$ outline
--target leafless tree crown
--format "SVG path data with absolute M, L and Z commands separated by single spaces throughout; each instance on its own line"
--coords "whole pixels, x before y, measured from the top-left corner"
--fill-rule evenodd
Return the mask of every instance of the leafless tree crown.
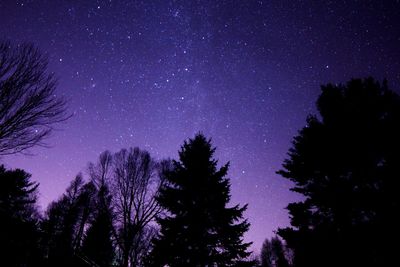
M 148 252 L 152 238 L 156 232 L 154 227 L 155 219 L 162 211 L 156 200 L 156 197 L 164 181 L 163 172 L 166 168 L 168 161 L 164 161 L 158 162 L 153 159 L 148 152 L 137 148 L 131 148 L 129 149 L 124 149 L 114 154 L 106 151 L 101 154 L 96 164 L 89 163 L 88 170 L 92 181 L 97 187 L 106 186 L 110 189 L 111 196 L 111 202 L 113 213 L 112 217 L 114 229 L 113 237 L 118 249 L 118 253 L 121 266 L 141 266 L 142 257 Z
M 49 136 L 53 129 L 53 124 L 64 121 L 70 117 L 66 111 L 66 103 L 65 99 L 56 95 L 57 80 L 54 75 L 47 72 L 48 61 L 46 57 L 42 55 L 38 49 L 29 44 L 25 44 L 14 47 L 9 43 L 0 41 L 0 156 L 22 152 L 34 146 L 45 146 L 44 139 Z

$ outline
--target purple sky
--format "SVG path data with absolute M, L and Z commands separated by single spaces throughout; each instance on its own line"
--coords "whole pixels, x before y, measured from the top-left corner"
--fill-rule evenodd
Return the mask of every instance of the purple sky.
M 33 174 L 33 179 L 40 182 L 41 202 L 44 207 L 59 196 L 74 176 L 80 171 L 85 172 L 87 162 L 97 160 L 98 154 L 107 149 L 114 151 L 132 146 L 148 149 L 155 158 L 176 157 L 182 141 L 200 131 L 213 138 L 220 162 L 231 161 L 232 203 L 249 203 L 247 214 L 252 226 L 245 238 L 254 242 L 253 249 L 258 250 L 265 238 L 271 236 L 277 227 L 287 225 L 289 221 L 285 206 L 299 197 L 289 191 L 291 184 L 275 174 L 284 159 L 292 138 L 304 124 L 307 114 L 315 112 L 314 104 L 319 92 L 319 85 L 329 82 L 344 82 L 351 78 L 372 75 L 378 79 L 388 78 L 390 86 L 397 91 L 400 87 L 400 1 L 257 1 L 247 0 L 215 1 L 150 1 L 69 1 L 65 0 L 37 1 L 0 0 L 0 39 L 7 39 L 15 43 L 26 41 L 35 43 L 50 59 L 49 69 L 59 76 L 58 92 L 68 98 L 73 118 L 61 125 L 48 142 L 52 147 L 48 149 L 32 149 L 33 156 L 11 156 L 0 159 L 9 167 L 20 167 Z

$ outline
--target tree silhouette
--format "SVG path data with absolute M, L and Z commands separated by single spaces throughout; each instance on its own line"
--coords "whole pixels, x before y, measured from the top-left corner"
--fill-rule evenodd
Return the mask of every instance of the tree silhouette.
M 241 220 L 246 206 L 242 207 L 236 206 L 230 208 L 226 207 L 230 199 L 230 186 L 229 181 L 225 176 L 228 170 L 228 163 L 217 170 L 217 160 L 213 159 L 214 149 L 211 145 L 211 141 L 206 139 L 203 135 L 199 134 L 194 138 L 185 143 L 179 153 L 180 161 L 174 161 L 173 168 L 165 174 L 168 183 L 162 188 L 157 199 L 161 206 L 167 210 L 167 215 L 158 219 L 161 228 L 160 235 L 155 239 L 151 259 L 152 266 L 245 266 L 246 262 L 243 259 L 250 255 L 247 251 L 249 243 L 243 243 L 242 236 L 248 230 L 249 225 L 246 220 Z
M 283 169 L 277 173 L 294 182 L 295 186 L 292 190 L 304 195 L 304 201 L 289 204 L 288 209 L 291 216 L 291 228 L 280 229 L 278 233 L 282 236 L 290 247 L 294 249 L 296 267 L 329 266 L 389 266 L 396 258 L 396 248 L 387 239 L 399 240 L 399 231 L 396 211 L 399 209 L 399 190 L 400 142 L 400 126 L 400 97 L 388 89 L 386 81 L 381 84 L 369 78 L 364 80 L 352 80 L 345 85 L 328 85 L 322 87 L 322 93 L 316 102 L 320 115 L 307 118 L 307 124 L 294 139 L 293 146 L 289 151 L 289 158 L 284 162 Z
M 97 194 L 96 194 L 92 221 L 85 235 L 83 242 L 80 256 L 86 261 L 102 267 L 110 266 L 115 258 L 115 250 L 112 237 L 114 231 L 113 222 L 113 213 L 111 201 L 112 197 L 109 190 L 109 186 L 108 182 L 112 160 L 112 155 L 107 151 L 100 155 L 97 165 L 90 163 L 89 166 L 89 171 L 92 184 L 94 184 L 97 190 Z
M 143 260 L 149 249 L 151 240 L 155 232 L 153 228 L 150 224 L 154 222 L 155 216 L 161 212 L 161 208 L 156 201 L 155 198 L 163 179 L 160 175 L 160 171 L 164 163 L 159 163 L 154 160 L 147 151 L 141 150 L 138 148 L 132 148 L 128 149 L 124 149 L 114 154 L 107 151 L 101 154 L 96 164 L 89 164 L 89 172 L 94 184 L 107 186 L 110 190 L 112 211 L 113 237 L 116 247 L 116 257 L 120 265 L 124 267 L 129 266 L 143 266 Z
M 267 239 L 264 242 L 261 251 L 261 267 L 286 267 L 290 266 L 287 258 L 289 253 L 288 253 L 287 249 L 280 239 L 276 236 L 271 238 L 271 240 Z
M 94 262 L 98 266 L 104 267 L 111 266 L 115 256 L 115 252 L 112 240 L 113 225 L 112 224 L 112 213 L 110 205 L 110 198 L 107 187 L 103 187 L 99 190 L 96 208 L 96 213 L 86 233 L 85 238 L 82 245 L 82 257 L 90 262 Z M 103 199 L 106 199 L 106 202 L 103 202 Z
M 68 266 L 77 265 L 81 260 L 75 256 L 79 253 L 84 235 L 84 229 L 88 227 L 90 217 L 93 212 L 93 198 L 95 191 L 92 183 L 85 183 L 81 175 L 78 175 L 71 183 L 66 192 L 59 200 L 50 204 L 46 213 L 46 217 L 42 224 L 42 228 L 44 232 L 46 245 L 48 249 L 47 255 L 49 266 Z
M 70 116 L 66 114 L 66 103 L 64 99 L 56 95 L 56 80 L 53 75 L 47 73 L 47 59 L 32 45 L 24 44 L 16 48 L 7 42 L 0 42 L 0 156 L 2 155 L 18 153 L 37 145 L 44 145 L 44 139 L 49 136 L 52 131 L 52 125 L 65 120 Z
M 30 175 L 22 170 L 18 169 L 14 170 L 6 170 L 1 164 L 0 170 L 0 253 L 1 265 L 8 266 L 39 266 L 42 259 L 42 252 L 40 248 L 40 233 L 38 229 L 38 225 L 40 217 L 36 207 L 37 192 L 38 184 L 30 181 Z

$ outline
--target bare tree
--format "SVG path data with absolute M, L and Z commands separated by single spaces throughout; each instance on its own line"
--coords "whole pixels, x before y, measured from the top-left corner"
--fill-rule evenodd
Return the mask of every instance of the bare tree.
M 145 262 L 146 258 L 149 254 L 150 251 L 152 247 L 152 241 L 154 237 L 158 234 L 158 228 L 154 225 L 146 225 L 135 237 L 133 243 L 133 252 L 131 256 L 130 262 L 130 266 L 138 266 L 136 267 L 144 266 L 148 266 Z
M 140 248 L 135 241 L 142 235 L 145 228 L 155 217 L 161 210 L 155 198 L 160 184 L 158 173 L 157 163 L 152 159 L 147 151 L 143 151 L 137 148 L 126 150 L 124 149 L 114 155 L 114 181 L 113 194 L 115 198 L 114 207 L 115 209 L 116 223 L 118 231 L 117 238 L 118 245 L 121 250 L 122 262 L 122 267 L 127 267 L 137 258 L 136 254 Z
M 112 200 L 112 218 L 114 227 L 113 232 L 114 238 L 118 251 L 118 255 L 121 266 L 142 266 L 143 255 L 146 255 L 151 245 L 151 240 L 156 231 L 152 224 L 156 216 L 161 213 L 161 208 L 158 204 L 155 198 L 158 193 L 160 187 L 164 181 L 162 171 L 168 164 L 165 162 L 158 163 L 146 152 L 138 148 L 124 149 L 114 155 L 107 151 L 101 154 L 96 164 L 89 164 L 89 173 L 93 181 L 97 187 L 105 185 L 110 189 Z
M 57 80 L 54 75 L 47 72 L 48 61 L 46 57 L 41 54 L 39 50 L 32 45 L 26 44 L 14 47 L 9 42 L 0 42 L 0 156 L 10 154 L 18 153 L 37 145 L 44 146 L 44 139 L 49 136 L 53 129 L 54 124 L 65 120 L 71 116 L 66 113 L 66 100 L 56 95 Z
M 96 164 L 92 163 L 88 163 L 88 171 L 92 182 L 94 183 L 98 190 L 104 186 L 108 187 L 111 181 L 112 173 L 112 169 L 113 155 L 108 151 L 104 151 L 104 152 L 100 154 L 99 158 Z

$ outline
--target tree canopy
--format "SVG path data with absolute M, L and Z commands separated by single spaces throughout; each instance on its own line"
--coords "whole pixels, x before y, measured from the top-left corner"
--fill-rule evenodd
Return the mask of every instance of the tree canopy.
M 56 91 L 57 81 L 54 75 L 47 72 L 47 58 L 34 46 L 30 44 L 23 44 L 16 47 L 7 42 L 0 42 L 0 156 L 22 152 L 34 146 L 41 145 L 45 145 L 44 140 L 51 134 L 54 124 L 65 120 L 70 117 L 66 111 L 66 102 L 64 98 L 57 95 Z
M 265 239 L 261 249 L 260 262 L 261 262 L 260 267 L 288 267 L 290 266 L 288 258 L 289 258 L 291 253 L 283 243 L 279 237 L 275 236 L 270 239 Z
M 166 182 L 157 198 L 158 202 L 166 210 L 166 215 L 158 218 L 158 222 L 160 226 L 160 234 L 155 240 L 151 258 L 153 266 L 246 266 L 245 258 L 250 254 L 246 251 L 250 243 L 243 243 L 243 235 L 248 229 L 249 225 L 247 221 L 242 219 L 246 206 L 240 207 L 239 205 L 228 207 L 230 199 L 230 186 L 229 179 L 225 177 L 228 171 L 229 163 L 217 169 L 217 161 L 213 157 L 215 150 L 211 145 L 211 141 L 206 139 L 202 134 L 198 134 L 183 145 L 179 153 L 179 161 L 174 161 L 172 168 L 165 173 Z
M 284 162 L 283 167 L 278 173 L 294 182 L 292 190 L 305 196 L 304 201 L 289 204 L 288 209 L 291 216 L 291 228 L 279 229 L 279 234 L 295 252 L 295 267 L 328 266 L 387 266 L 395 257 L 394 249 L 387 240 L 392 236 L 396 241 L 399 236 L 396 215 L 399 205 L 399 196 L 400 132 L 400 97 L 389 89 L 385 80 L 382 84 L 371 78 L 362 80 L 356 78 L 343 85 L 328 84 L 322 87 L 322 92 L 317 101 L 319 116 L 308 116 L 307 124 L 294 139 L 293 146 L 289 151 L 289 158 Z
M 2 164 L 0 168 L 0 255 L 1 261 L 4 266 L 40 266 L 42 255 L 40 248 L 40 232 L 38 226 L 40 220 L 40 216 L 36 205 L 38 190 L 38 184 L 31 181 L 31 175 L 20 169 L 12 170 L 6 170 Z

